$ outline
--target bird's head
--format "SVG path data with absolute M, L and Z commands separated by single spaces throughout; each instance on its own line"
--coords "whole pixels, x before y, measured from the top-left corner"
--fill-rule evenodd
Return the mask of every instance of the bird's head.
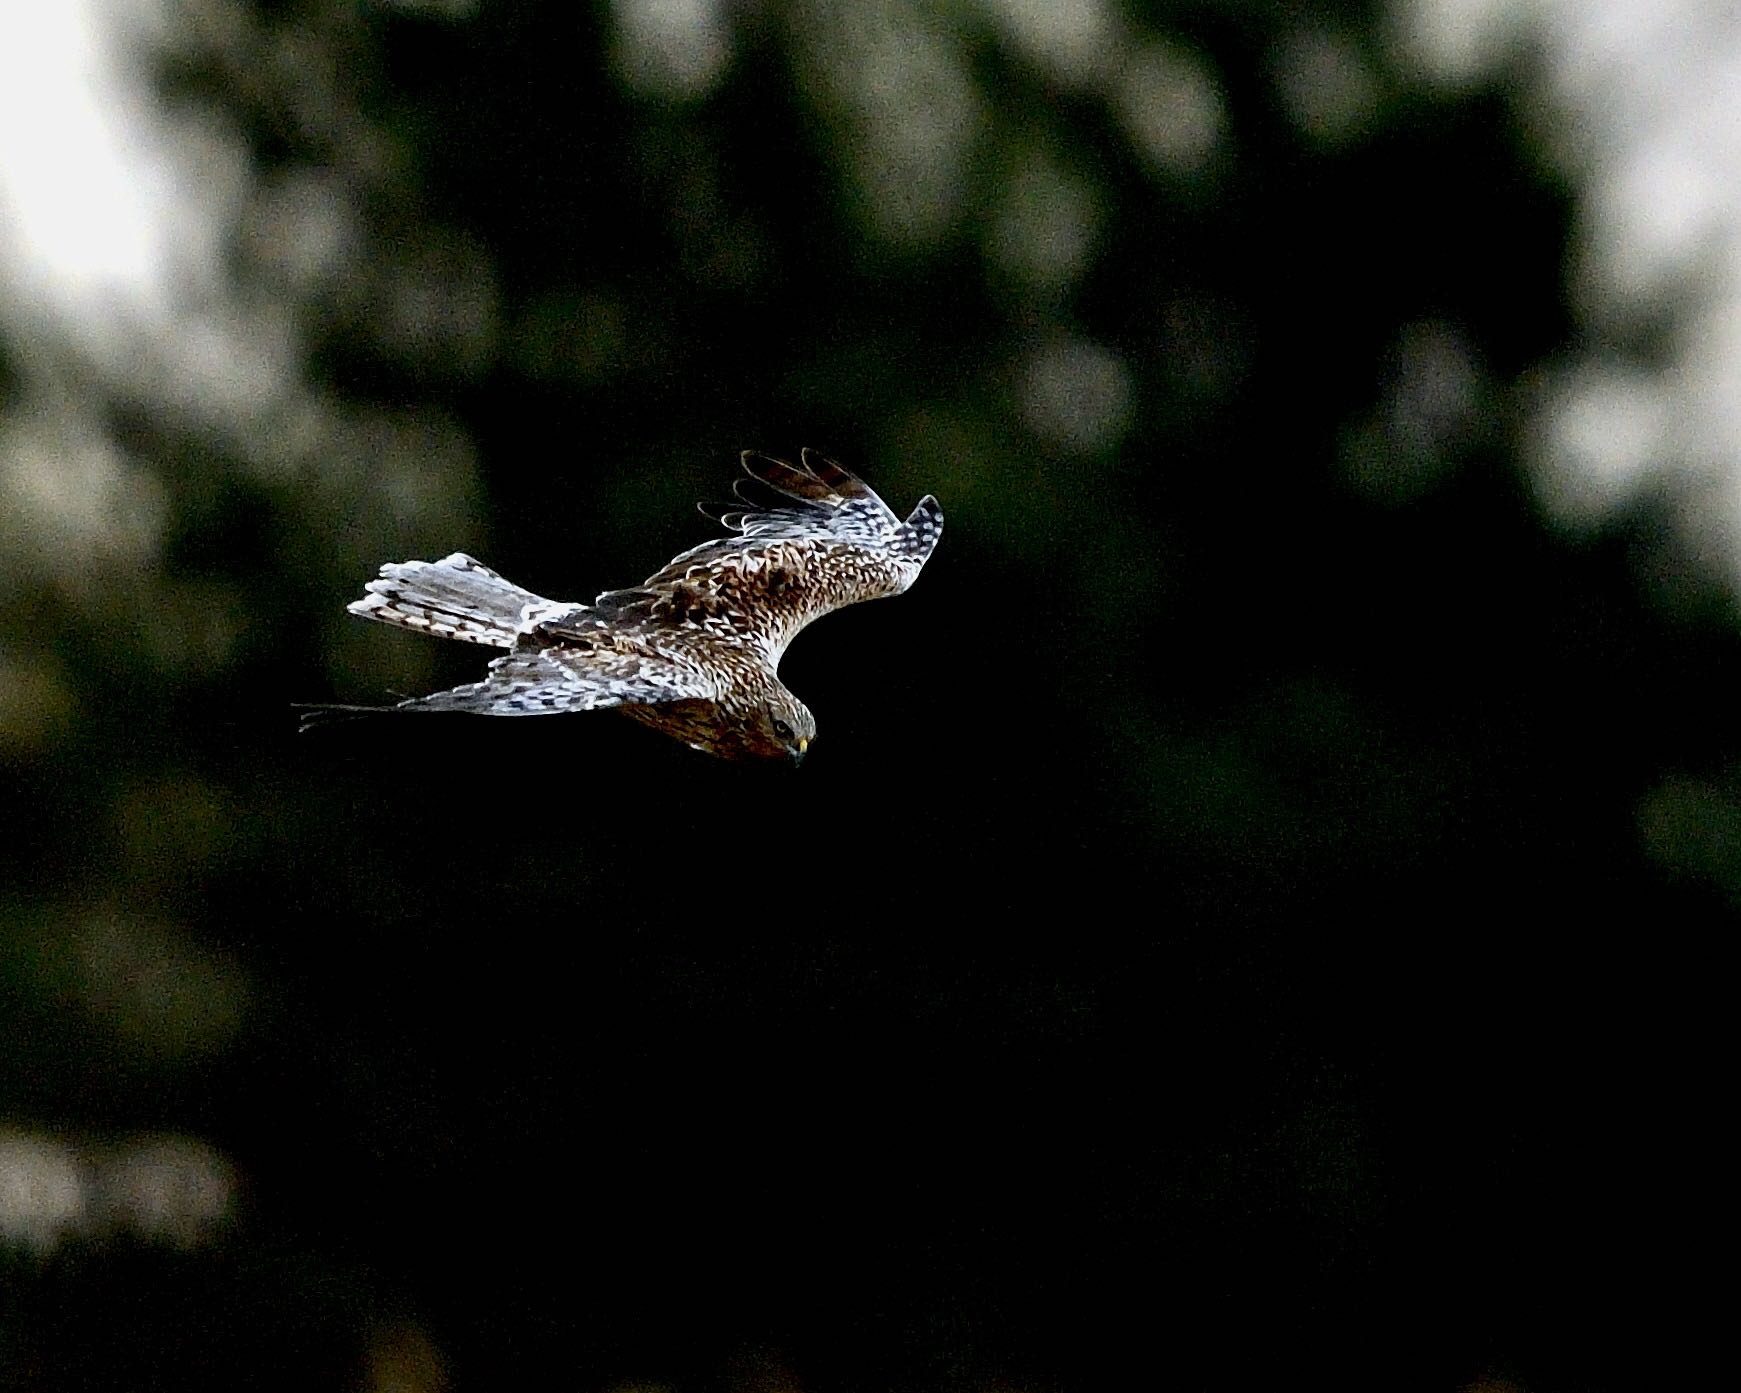
M 702 700 L 623 707 L 625 713 L 706 753 L 730 760 L 786 761 L 795 765 L 802 760 L 816 731 L 814 715 L 794 696 L 777 682 L 771 689 L 757 694 L 753 700 L 731 704 Z
M 802 761 L 816 732 L 815 718 L 805 705 L 783 687 L 777 687 L 766 702 L 748 710 L 737 724 L 737 747 L 727 757 L 778 759 L 788 760 L 795 764 Z M 714 751 L 726 755 L 725 749 Z
M 815 718 L 805 705 L 776 681 L 753 701 L 716 707 L 717 721 L 707 740 L 697 746 L 723 758 L 743 760 L 778 760 L 797 764 L 803 759 L 816 732 Z

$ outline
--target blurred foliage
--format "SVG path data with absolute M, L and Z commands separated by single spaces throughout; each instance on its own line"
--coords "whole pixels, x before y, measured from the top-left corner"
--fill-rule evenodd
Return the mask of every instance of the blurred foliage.
M 1705 949 L 1739 891 L 1735 636 L 1727 600 L 1688 580 L 1649 507 L 1576 543 L 1539 520 L 1519 464 L 1530 374 L 1576 339 L 1560 285 L 1573 194 L 1532 145 L 1510 89 L 1441 92 L 1415 81 L 1372 6 L 622 0 L 610 5 L 204 1 L 170 8 L 140 41 L 198 213 L 220 229 L 215 275 L 138 324 L 48 324 L 18 295 L 0 314 L 0 748 L 7 761 L 0 976 L 0 1379 L 9 1387 L 248 1387 L 1092 1388 L 1144 1377 L 1209 1388 L 1332 1374 L 1347 1386 L 1626 1386 L 1648 1212 L 1680 1202 L 1661 1154 L 1711 1042 Z M 381 561 L 467 549 L 535 591 L 574 598 L 635 580 L 707 533 L 690 504 L 726 489 L 738 448 L 834 452 L 902 510 L 932 490 L 950 519 L 940 553 L 909 597 L 834 618 L 798 643 L 784 673 L 822 725 L 801 778 L 716 766 L 621 721 L 378 721 L 296 740 L 291 699 L 365 700 L 470 679 L 479 658 L 348 621 L 342 607 Z

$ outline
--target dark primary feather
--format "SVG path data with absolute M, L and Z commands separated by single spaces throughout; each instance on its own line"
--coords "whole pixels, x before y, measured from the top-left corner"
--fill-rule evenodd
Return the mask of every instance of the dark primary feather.
M 733 491 L 739 501 L 731 504 L 702 503 L 699 509 L 746 540 L 766 538 L 813 540 L 824 538 L 871 546 L 885 539 L 901 526 L 900 520 L 867 485 L 840 466 L 807 449 L 801 453 L 803 468 L 750 450 L 740 457 L 747 476 L 734 482 Z M 739 538 L 718 539 L 681 554 L 646 583 L 652 584 L 702 556 L 728 556 L 743 550 Z

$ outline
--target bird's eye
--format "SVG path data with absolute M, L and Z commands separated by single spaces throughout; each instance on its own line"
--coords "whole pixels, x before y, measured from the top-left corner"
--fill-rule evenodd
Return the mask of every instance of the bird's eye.
M 774 733 L 783 740 L 790 740 L 793 735 L 793 730 L 784 720 L 776 718 L 773 722 Z

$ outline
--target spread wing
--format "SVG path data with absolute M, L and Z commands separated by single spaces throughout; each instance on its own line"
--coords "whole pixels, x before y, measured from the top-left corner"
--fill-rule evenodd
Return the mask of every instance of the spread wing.
M 484 680 L 384 707 L 319 705 L 307 708 L 302 728 L 328 724 L 332 719 L 390 711 L 455 712 L 502 716 L 539 715 L 622 706 L 632 707 L 713 701 L 716 685 L 705 672 L 640 647 L 631 637 L 594 631 L 589 638 L 575 635 L 559 646 L 519 649 L 492 661 Z
M 596 603 L 601 609 L 643 614 L 648 621 L 699 626 L 750 638 L 776 663 L 793 636 L 811 621 L 842 606 L 900 593 L 913 583 L 942 535 L 942 511 L 935 498 L 927 495 L 904 522 L 869 487 L 843 467 L 806 448 L 796 465 L 754 452 L 741 456 L 747 476 L 734 485 L 737 503 L 700 506 L 736 535 L 688 549 L 632 591 L 606 592 Z
M 459 711 L 498 715 L 530 715 L 713 698 L 715 685 L 705 673 L 639 646 L 628 636 L 598 633 L 592 639 L 578 636 L 556 646 L 517 650 L 491 662 L 484 680 L 397 704 L 398 710 Z

